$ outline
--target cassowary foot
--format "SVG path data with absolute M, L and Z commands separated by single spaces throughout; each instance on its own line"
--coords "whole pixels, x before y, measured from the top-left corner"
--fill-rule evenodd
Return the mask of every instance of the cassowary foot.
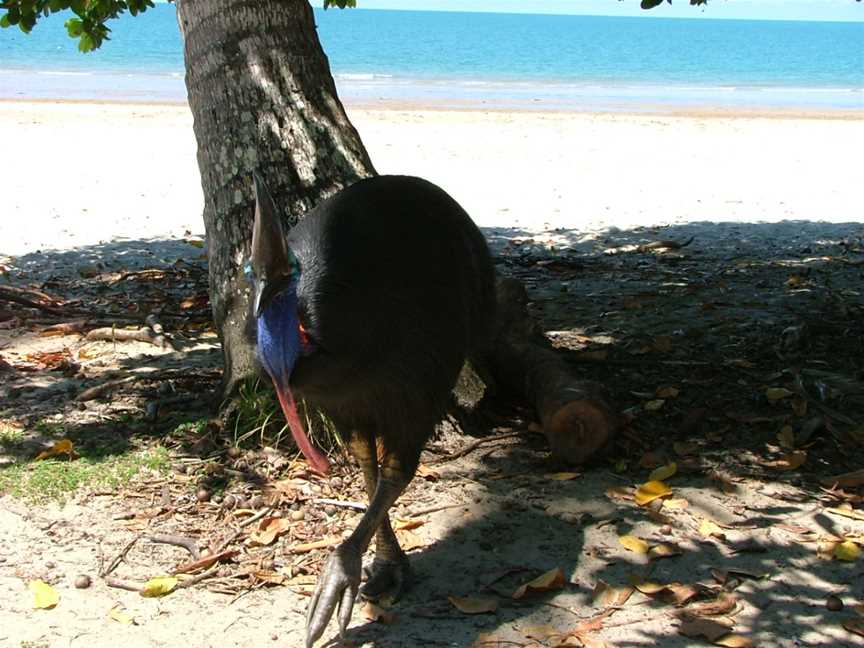
M 306 628 L 306 648 L 311 648 L 324 631 L 334 612 L 336 610 L 339 625 L 340 637 L 344 635 L 351 617 L 353 604 L 357 596 L 360 582 L 362 561 L 361 552 L 352 546 L 343 544 L 332 553 L 319 577 L 307 611 Z
M 413 575 L 408 559 L 405 555 L 401 553 L 396 559 L 375 557 L 372 563 L 364 569 L 367 579 L 360 591 L 362 597 L 367 600 L 376 601 L 389 596 L 395 602 L 410 585 Z

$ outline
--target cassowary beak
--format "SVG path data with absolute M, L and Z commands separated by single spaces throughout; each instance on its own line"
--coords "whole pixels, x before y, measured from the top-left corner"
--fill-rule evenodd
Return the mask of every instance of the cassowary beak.
M 279 278 L 290 276 L 292 269 L 291 258 L 283 234 L 277 209 L 265 182 L 257 170 L 253 175 L 255 198 L 256 204 L 252 237 L 251 262 L 253 273 L 256 278 L 255 291 L 253 296 L 254 312 L 257 318 L 280 288 Z
M 274 387 L 284 415 L 296 444 L 306 458 L 311 468 L 316 472 L 322 475 L 328 474 L 330 466 L 327 457 L 311 443 L 299 419 L 295 402 L 289 387 L 280 385 L 278 381 L 274 380 Z

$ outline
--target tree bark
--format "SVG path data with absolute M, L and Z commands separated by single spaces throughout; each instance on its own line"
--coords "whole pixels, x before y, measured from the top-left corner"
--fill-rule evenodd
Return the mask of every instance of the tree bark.
M 203 213 L 208 245 L 210 292 L 215 323 L 222 343 L 224 359 L 224 393 L 231 396 L 238 382 L 256 372 L 249 306 L 250 290 L 242 268 L 249 254 L 254 204 L 250 173 L 258 168 L 265 177 L 278 205 L 282 207 L 286 230 L 308 209 L 343 187 L 375 173 L 371 160 L 338 98 L 328 62 L 317 35 L 312 8 L 307 0 L 176 0 L 178 21 L 183 38 L 188 98 L 193 117 L 205 204 Z

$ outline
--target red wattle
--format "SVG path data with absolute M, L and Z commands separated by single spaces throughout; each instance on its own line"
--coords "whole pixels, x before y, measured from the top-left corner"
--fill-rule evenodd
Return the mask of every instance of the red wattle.
M 284 390 L 274 381 L 275 390 L 290 430 L 297 445 L 314 471 L 325 476 L 329 471 L 330 465 L 325 455 L 311 443 L 303 428 L 298 416 L 295 402 L 290 389 L 286 386 Z

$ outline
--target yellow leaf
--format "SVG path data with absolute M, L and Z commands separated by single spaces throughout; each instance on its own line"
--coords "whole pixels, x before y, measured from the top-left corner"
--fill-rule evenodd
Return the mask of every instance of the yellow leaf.
M 798 468 L 805 463 L 807 456 L 806 451 L 800 450 L 787 453 L 778 460 L 761 462 L 763 466 L 780 471 L 790 471 Z
M 465 597 L 449 596 L 448 599 L 452 605 L 465 614 L 475 614 L 492 613 L 496 612 L 498 605 L 497 600 L 491 599 Z
M 627 535 L 619 537 L 620 544 L 630 551 L 639 554 L 647 554 L 650 548 L 647 542 L 633 535 Z
M 853 519 L 857 520 L 864 521 L 864 511 L 856 510 L 849 508 L 827 508 L 826 510 L 834 514 Z
M 147 581 L 140 592 L 141 596 L 149 598 L 161 597 L 170 593 L 175 589 L 178 583 L 178 578 L 166 576 L 164 577 L 156 577 Z
M 721 539 L 725 537 L 725 534 L 721 528 L 713 521 L 707 518 L 703 518 L 699 527 L 699 533 L 705 538 L 713 536 Z
M 669 557 L 680 555 L 682 553 L 679 547 L 673 544 L 663 543 L 653 546 L 649 549 L 649 557 L 653 560 Z
M 592 600 L 594 605 L 609 606 L 621 606 L 627 601 L 634 591 L 634 587 L 614 587 L 599 579 L 592 592 Z
M 72 441 L 68 439 L 63 439 L 56 442 L 48 449 L 39 453 L 35 459 L 36 460 L 41 460 L 57 456 L 62 454 L 66 454 L 72 459 L 75 455 Z
M 663 399 L 656 399 L 649 401 L 645 402 L 643 407 L 647 411 L 657 411 L 661 409 L 664 405 L 666 401 Z
M 37 609 L 50 609 L 54 607 L 58 604 L 60 597 L 58 592 L 48 584 L 41 580 L 34 580 L 29 582 L 28 587 L 34 595 L 34 600 L 33 607 Z
M 203 240 L 193 239 L 187 239 L 186 242 L 190 245 L 197 248 L 202 249 L 204 246 L 204 242 Z
M 788 425 L 784 425 L 778 433 L 777 437 L 779 445 L 787 450 L 791 450 L 795 448 L 795 434 L 793 428 Z
M 409 551 L 426 546 L 426 542 L 418 535 L 409 530 L 398 530 L 396 534 L 399 544 L 403 551 Z
M 665 497 L 672 493 L 672 489 L 667 485 L 661 481 L 648 481 L 637 488 L 634 499 L 638 505 L 645 505 L 659 498 Z
M 670 463 L 655 469 L 649 476 L 649 481 L 663 481 L 675 475 L 677 471 L 677 466 L 676 462 L 670 462 Z
M 683 509 L 689 507 L 689 501 L 683 498 L 671 498 L 663 500 L 663 507 L 666 508 L 675 510 L 676 509 Z
M 544 475 L 547 479 L 555 481 L 567 481 L 577 479 L 582 475 L 580 473 L 572 472 L 558 472 L 556 473 L 551 473 Z
M 772 403 L 777 401 L 794 395 L 794 392 L 782 387 L 770 387 L 766 389 L 765 394 L 767 399 Z
M 134 618 L 130 615 L 124 612 L 121 607 L 113 607 L 109 612 L 109 618 L 122 624 L 127 625 L 136 625 Z
M 726 648 L 746 648 L 752 645 L 752 640 L 739 634 L 730 633 L 720 637 L 714 641 L 714 644 L 718 646 L 722 646 Z
M 845 541 L 837 544 L 833 550 L 833 556 L 838 559 L 849 562 L 854 562 L 861 556 L 861 550 L 855 543 L 850 540 Z
M 630 583 L 640 592 L 647 595 L 653 595 L 662 592 L 667 589 L 666 585 L 654 582 L 644 580 L 642 577 L 635 575 L 631 575 L 629 578 Z
M 392 527 L 394 531 L 407 530 L 412 530 L 424 525 L 425 521 L 419 518 L 407 519 L 397 518 L 394 522 Z
M 520 599 L 530 593 L 544 592 L 563 588 L 566 581 L 563 572 L 560 568 L 555 568 L 522 585 L 513 593 L 512 598 L 516 599 Z

